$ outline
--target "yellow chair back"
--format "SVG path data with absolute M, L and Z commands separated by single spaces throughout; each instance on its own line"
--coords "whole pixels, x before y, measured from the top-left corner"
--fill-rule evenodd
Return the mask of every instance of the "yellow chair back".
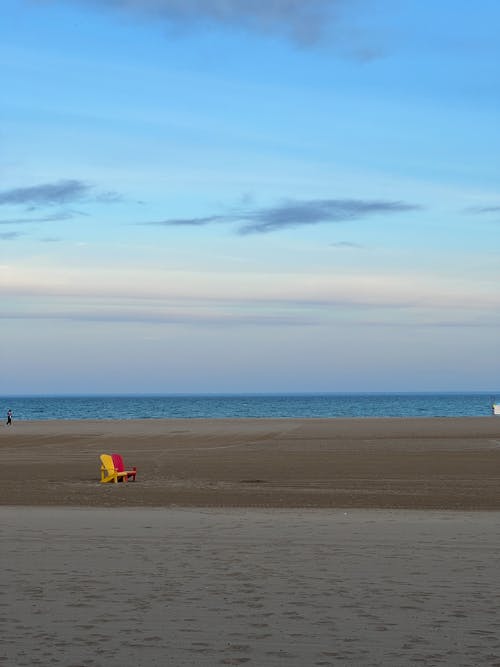
M 107 473 L 107 475 L 112 475 L 115 471 L 115 467 L 111 455 L 107 454 L 101 454 L 100 458 L 101 460 L 102 466 L 105 470 Z

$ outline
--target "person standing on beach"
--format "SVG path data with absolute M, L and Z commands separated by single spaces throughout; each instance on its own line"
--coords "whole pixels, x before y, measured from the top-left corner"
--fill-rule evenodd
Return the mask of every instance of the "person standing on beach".
M 12 411 L 9 409 L 7 413 L 7 418 L 6 425 L 10 426 L 11 424 L 12 426 Z

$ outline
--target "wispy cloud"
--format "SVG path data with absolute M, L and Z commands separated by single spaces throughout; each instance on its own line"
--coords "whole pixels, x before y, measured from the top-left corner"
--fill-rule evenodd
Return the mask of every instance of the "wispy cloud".
M 238 234 L 267 233 L 284 229 L 323 223 L 338 223 L 378 215 L 391 215 L 421 209 L 418 205 L 397 201 L 358 200 L 348 199 L 321 199 L 319 200 L 293 201 L 286 201 L 273 207 L 234 211 L 228 214 L 182 219 L 177 218 L 141 224 L 172 226 L 200 226 L 223 222 L 228 223 L 234 222 L 239 223 Z
M 494 281 L 472 283 L 465 276 L 461 282 L 454 278 L 446 279 L 440 275 L 424 275 L 403 272 L 382 274 L 360 271 L 356 273 L 309 274 L 306 281 L 303 273 L 289 273 L 259 272 L 245 275 L 243 281 L 240 273 L 175 271 L 126 268 L 88 272 L 84 267 L 50 266 L 43 270 L 16 261 L 9 265 L 0 266 L 0 297 L 10 298 L 19 304 L 23 298 L 32 301 L 38 308 L 43 301 L 46 305 L 53 299 L 71 309 L 81 305 L 100 304 L 105 308 L 130 306 L 130 310 L 150 308 L 158 314 L 183 310 L 193 313 L 216 309 L 241 314 L 252 311 L 278 314 L 285 309 L 287 314 L 313 310 L 325 316 L 336 313 L 338 308 L 356 309 L 411 310 L 423 311 L 500 312 L 500 297 Z
M 264 326 L 281 327 L 312 326 L 318 323 L 318 320 L 300 315 L 250 313 L 242 314 L 228 312 L 194 313 L 188 313 L 181 311 L 175 311 L 159 313 L 153 310 L 141 309 L 136 308 L 132 310 L 120 308 L 107 307 L 106 309 L 84 308 L 72 310 L 68 308 L 59 311 L 49 309 L 39 312 L 28 308 L 20 312 L 0 311 L 0 320 L 63 320 L 81 322 L 95 322 L 141 324 L 207 326 L 211 327 Z
M 2 232 L 4 233 L 0 233 L 0 240 L 7 241 L 14 240 L 24 235 L 20 232 Z
M 331 247 L 343 249 L 360 249 L 365 247 L 361 244 L 352 242 L 345 241 L 341 241 L 339 242 L 333 242 L 329 244 L 330 246 Z
M 34 223 L 55 222 L 67 220 L 72 218 L 78 215 L 78 213 L 73 211 L 64 211 L 51 215 L 39 217 L 22 218 L 18 218 L 0 219 L 0 225 L 13 225 Z
M 358 219 L 372 215 L 383 214 L 391 214 L 414 210 L 419 207 L 401 202 L 385 201 L 353 200 L 313 200 L 301 202 L 289 202 L 270 208 L 254 211 L 245 218 L 247 221 L 239 230 L 241 234 L 269 232 L 287 228 L 329 222 L 339 222 Z
M 349 5 L 347 0 L 72 0 L 81 5 L 88 5 L 122 11 L 139 13 L 164 22 L 170 26 L 184 29 L 192 27 L 202 27 L 207 24 L 220 24 L 260 33 L 281 35 L 301 45 L 312 45 L 321 40 L 325 33 L 327 26 L 334 21 L 339 10 Z
M 46 183 L 25 187 L 21 187 L 0 191 L 0 205 L 19 206 L 28 206 L 31 210 L 46 206 L 58 206 L 91 200 L 103 203 L 111 203 L 120 200 L 120 195 L 114 192 L 94 193 L 94 186 L 83 181 L 75 179 L 68 179 L 50 183 Z M 37 221 L 58 220 L 65 219 L 60 216 L 69 216 L 70 212 L 65 211 L 41 220 L 29 220 L 29 222 Z
M 229 216 L 221 215 L 211 215 L 213 216 L 189 218 L 172 219 L 156 222 L 142 223 L 147 225 L 182 226 L 201 226 L 208 225 L 212 223 L 223 222 L 227 222 L 233 219 Z
M 123 197 L 119 193 L 112 191 L 108 191 L 95 195 L 95 201 L 102 203 L 114 203 L 122 201 Z
M 491 205 L 487 206 L 477 207 L 472 207 L 465 209 L 466 214 L 467 213 L 499 213 L 500 211 L 500 205 Z
M 0 191 L 0 205 L 29 205 L 38 206 L 43 205 L 47 206 L 60 205 L 81 200 L 89 195 L 91 188 L 88 184 L 78 180 L 61 180 L 55 183 L 48 183 L 27 187 L 23 187 Z
M 56 243 L 61 241 L 61 238 L 57 237 L 43 237 L 39 239 L 39 240 L 44 243 Z

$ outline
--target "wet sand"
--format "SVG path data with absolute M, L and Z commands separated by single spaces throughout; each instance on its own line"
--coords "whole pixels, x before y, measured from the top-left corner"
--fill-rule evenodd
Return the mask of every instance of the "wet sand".
M 498 554 L 500 550 L 500 526 L 497 512 L 460 512 L 364 510 L 163 509 L 5 508 L 0 508 L 2 555 L 0 574 L 0 664 L 16 666 L 111 667 L 122 665 L 194 666 L 239 665 L 303 667 L 333 665 L 397 667 L 414 664 L 458 666 L 500 665 Z
M 165 507 L 169 506 L 204 507 L 358 508 L 487 510 L 500 508 L 500 417 L 449 419 L 285 419 L 82 421 L 15 422 L 13 426 L 0 428 L 0 505 L 22 505 L 110 507 Z M 99 484 L 99 453 L 120 452 L 128 464 L 138 467 L 137 482 L 125 484 Z

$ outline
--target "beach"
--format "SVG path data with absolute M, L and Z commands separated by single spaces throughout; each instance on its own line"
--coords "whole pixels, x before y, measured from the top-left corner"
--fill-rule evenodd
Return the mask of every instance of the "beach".
M 365 510 L 296 510 L 168 508 L 164 509 L 8 508 L 0 508 L 2 551 L 0 602 L 0 663 L 11 666 L 56 665 L 67 667 L 135 665 L 203 666 L 228 665 L 279 666 L 373 665 L 397 667 L 414 664 L 459 666 L 500 665 L 498 618 L 500 532 L 497 512 L 460 512 Z
M 500 421 L 493 418 L 427 419 L 382 419 L 352 420 L 186 420 L 18 422 L 1 430 L 2 470 L 0 521 L 2 564 L 0 571 L 0 664 L 18 666 L 100 667 L 106 665 L 155 665 L 190 666 L 241 665 L 302 667 L 312 665 L 500 665 L 498 554 L 500 550 Z M 139 470 L 136 483 L 100 484 L 98 454 L 116 451 Z
M 64 505 L 94 507 L 286 507 L 487 510 L 500 509 L 500 420 L 494 417 L 477 418 L 391 419 L 238 419 L 104 420 L 15 422 L 13 426 L 0 429 L 1 468 L 0 505 Z M 100 484 L 100 453 L 121 453 L 126 464 L 138 468 L 137 482 L 125 484 Z

